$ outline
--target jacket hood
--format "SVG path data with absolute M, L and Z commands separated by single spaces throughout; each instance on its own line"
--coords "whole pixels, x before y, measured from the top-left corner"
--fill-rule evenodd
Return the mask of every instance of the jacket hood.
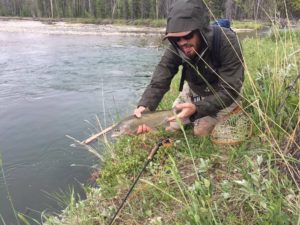
M 194 30 L 198 29 L 202 33 L 206 33 L 209 29 L 209 20 L 208 11 L 206 6 L 203 2 L 203 0 L 178 0 L 173 3 L 170 9 L 167 20 L 166 34 L 171 33 L 185 32 Z

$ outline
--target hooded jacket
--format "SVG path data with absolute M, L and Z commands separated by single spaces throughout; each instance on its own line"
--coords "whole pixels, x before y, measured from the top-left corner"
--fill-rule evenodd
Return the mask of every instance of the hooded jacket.
M 171 43 L 164 53 L 160 61 L 155 70 L 150 83 L 144 92 L 138 104 L 140 106 L 144 106 L 148 108 L 152 111 L 156 109 L 164 94 L 169 90 L 172 79 L 178 71 L 181 64 L 183 66 L 182 75 L 185 81 L 187 81 L 193 92 L 200 96 L 201 100 L 195 103 L 197 110 L 190 118 L 192 121 L 205 116 L 214 116 L 222 109 L 232 104 L 239 95 L 244 78 L 243 60 L 238 40 L 236 34 L 229 29 L 222 28 L 219 42 L 219 61 L 217 66 L 213 57 L 213 30 L 209 23 L 208 10 L 201 0 L 177 0 L 172 6 L 168 15 L 166 34 L 188 31 L 198 30 L 201 40 L 201 48 L 196 58 L 191 59 L 187 58 L 176 45 L 175 43 Z

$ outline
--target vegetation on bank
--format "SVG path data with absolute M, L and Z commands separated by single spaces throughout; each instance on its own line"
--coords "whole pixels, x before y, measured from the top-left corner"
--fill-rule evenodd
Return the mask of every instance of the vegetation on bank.
M 85 18 L 45 18 L 41 17 L 37 18 L 27 17 L 0 17 L 0 20 L 16 20 L 35 21 L 39 21 L 43 23 L 51 24 L 57 22 L 75 23 L 86 24 L 109 25 L 107 24 L 118 25 L 140 26 L 147 27 L 161 27 L 165 28 L 166 24 L 166 21 L 162 19 L 161 20 L 151 19 L 138 19 L 134 20 L 114 19 L 115 20 L 109 19 Z
M 118 25 L 126 25 L 133 26 L 150 27 L 165 28 L 166 26 L 166 20 L 164 19 L 158 19 L 160 20 L 152 19 L 138 19 L 134 20 L 116 19 L 112 20 L 112 19 L 87 18 L 53 18 L 55 19 L 49 18 L 43 18 L 21 17 L 0 17 L 0 19 L 5 20 L 15 19 L 18 20 L 33 20 L 40 21 L 45 23 L 49 23 L 49 24 L 57 22 L 77 23 L 86 24 L 92 24 L 105 25 L 109 24 Z M 262 21 L 246 20 L 233 20 L 232 23 L 232 27 L 235 29 L 250 29 L 259 30 L 265 27 L 265 26 L 269 26 L 272 25 Z
M 97 182 L 97 188 L 86 187 L 87 199 L 76 203 L 74 194 L 70 198 L 70 202 L 60 215 L 47 217 L 45 224 L 50 225 L 62 224 L 74 225 L 107 224 L 119 205 L 141 169 L 150 150 L 161 137 L 169 137 L 175 141 L 171 147 L 165 146 L 160 149 L 154 160 L 150 164 L 116 220 L 116 224 L 257 224 L 300 224 L 300 160 L 299 145 L 300 141 L 299 120 L 300 32 L 279 32 L 276 28 L 268 38 L 258 38 L 246 39 L 242 42 L 245 60 L 245 83 L 243 91 L 243 104 L 246 114 L 252 122 L 253 132 L 251 138 L 239 145 L 227 146 L 214 145 L 209 138 L 194 137 L 190 128 L 181 132 L 171 133 L 160 132 L 132 137 L 123 137 L 115 143 L 106 142 L 106 150 Z M 168 109 L 178 93 L 178 76 L 159 107 Z
M 51 18 L 91 18 L 136 20 L 137 19 L 165 19 L 168 11 L 175 0 L 66 0 L 62 1 L 56 0 L 0 0 L 0 16 L 38 17 Z M 237 1 L 227 0 L 203 0 L 211 11 L 211 14 L 219 18 L 223 17 L 233 20 L 249 19 L 254 20 L 269 19 L 269 17 L 300 18 L 300 4 L 298 0 L 287 0 L 283 1 L 273 0 L 258 1 L 248 0 L 241 0 Z
M 100 24 L 107 24 L 124 25 L 128 25 L 148 27 L 158 27 L 165 28 L 166 26 L 166 20 L 164 19 L 157 20 L 155 19 L 138 19 L 134 20 L 114 19 L 115 20 L 107 19 L 85 18 L 66 18 L 62 21 L 69 22 L 83 23 Z M 233 28 L 238 29 L 250 29 L 259 30 L 265 27 L 266 26 L 268 26 L 272 25 L 262 21 L 246 20 L 233 20 L 232 23 Z
M 232 27 L 235 29 L 250 29 L 259 30 L 265 27 L 265 26 L 269 26 L 271 24 L 267 24 L 266 22 L 250 20 L 242 20 L 238 21 L 234 20 L 233 22 L 232 20 Z
M 137 19 L 133 20 L 117 19 L 111 20 L 113 19 L 107 19 L 87 18 L 64 18 L 63 20 L 64 22 L 90 24 L 95 24 L 104 25 L 108 24 L 121 25 L 140 26 L 147 27 L 161 27 L 165 28 L 166 26 L 166 21 L 163 19 L 158 20 L 154 19 Z

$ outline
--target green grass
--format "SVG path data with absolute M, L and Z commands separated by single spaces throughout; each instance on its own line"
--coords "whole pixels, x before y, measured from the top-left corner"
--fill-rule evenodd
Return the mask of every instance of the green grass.
M 115 224 L 236 224 L 300 224 L 300 201 L 298 177 L 291 178 L 293 169 L 297 170 L 290 161 L 290 150 L 283 145 L 283 141 L 292 140 L 293 134 L 299 135 L 299 80 L 295 82 L 296 78 L 299 74 L 300 53 L 294 54 L 300 47 L 299 33 L 291 32 L 280 33 L 277 29 L 271 36 L 263 39 L 257 38 L 246 39 L 242 42 L 245 59 L 245 84 L 243 90 L 243 105 L 252 122 L 254 128 L 253 135 L 250 139 L 239 145 L 231 146 L 221 146 L 212 144 L 209 138 L 193 137 L 191 129 L 174 133 L 168 133 L 164 131 L 133 137 L 123 137 L 114 144 L 110 144 L 104 156 L 105 159 L 97 181 L 99 189 L 86 187 L 87 199 L 79 202 L 71 201 L 70 205 L 58 217 L 50 216 L 44 224 L 50 225 L 63 224 L 107 224 L 129 189 L 144 163 L 149 151 L 161 137 L 168 136 L 176 142 L 170 147 L 162 147 L 147 169 L 120 213 Z M 170 108 L 172 102 L 178 93 L 178 75 L 172 84 L 171 90 L 163 99 L 160 108 Z
M 155 20 L 157 19 L 137 19 L 133 20 L 115 19 L 108 19 L 90 18 L 65 18 L 64 21 L 69 22 L 82 23 L 101 24 L 106 24 L 125 25 L 130 25 L 144 27 L 163 27 L 163 29 L 166 25 L 166 21 L 163 19 Z
M 156 27 L 160 27 L 165 28 L 166 26 L 166 20 L 164 19 L 137 19 L 133 20 L 117 19 L 110 19 L 90 18 L 64 18 L 63 20 L 67 22 L 85 23 L 100 24 L 107 24 L 126 25 L 143 26 Z M 240 29 L 253 29 L 257 30 L 261 29 L 267 25 L 266 22 L 257 21 L 249 20 L 244 20 L 240 21 L 234 20 L 232 23 L 233 28 Z
M 266 23 L 265 22 L 250 20 L 240 20 L 242 21 L 233 20 L 232 23 L 232 27 L 236 29 L 253 29 L 257 30 L 262 29 L 265 25 L 266 27 Z
M 18 219 L 18 214 L 14 207 L 13 201 L 11 196 L 8 190 L 8 186 L 6 180 L 5 171 L 4 173 L 3 162 L 2 153 L 0 150 L 0 179 L 1 177 L 3 181 L 4 191 L 6 192 L 8 201 L 9 203 L 8 207 L 12 210 L 14 217 L 14 218 L 18 225 L 20 225 L 20 223 Z M 5 222 L 1 214 L 0 213 L 0 218 L 2 222 L 5 225 Z

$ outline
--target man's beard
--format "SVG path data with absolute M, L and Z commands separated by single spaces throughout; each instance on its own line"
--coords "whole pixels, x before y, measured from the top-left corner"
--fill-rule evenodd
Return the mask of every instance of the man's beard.
M 182 52 L 188 57 L 190 58 L 194 58 L 196 54 L 195 46 L 192 44 L 185 44 L 181 46 L 179 46 L 179 47 Z

